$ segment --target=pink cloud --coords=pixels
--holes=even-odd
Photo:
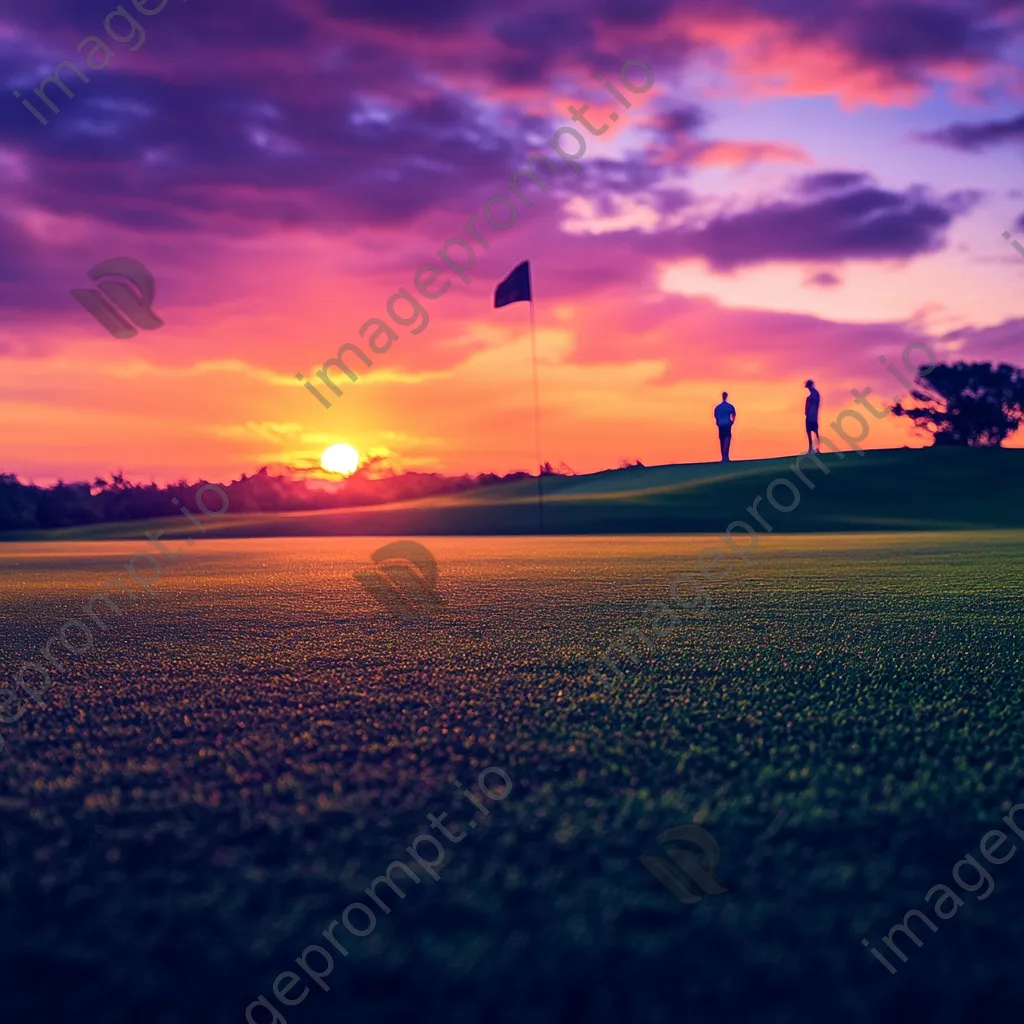
[[[707,144],[696,153],[693,160],[694,166],[705,167],[741,167],[760,162],[773,162],[810,164],[814,162],[802,147],[768,142],[719,141]]]

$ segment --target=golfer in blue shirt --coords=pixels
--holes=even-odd
[[[714,412],[715,421],[718,426],[722,463],[730,461],[729,454],[731,444],[732,426],[736,419],[736,409],[727,401],[728,393],[723,391],[721,403],[715,407]]]

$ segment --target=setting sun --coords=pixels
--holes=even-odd
[[[358,451],[350,445],[342,443],[334,445],[325,450],[321,459],[321,465],[326,471],[346,476],[352,474],[358,467],[360,459]]]

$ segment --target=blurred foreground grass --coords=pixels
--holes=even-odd
[[[967,1021],[1012,1008],[1024,898],[1024,857],[990,868],[997,887],[984,903],[961,892],[966,905],[918,948],[903,940],[911,960],[892,978],[866,951],[937,883],[952,884],[950,870],[1024,793],[1020,700],[1024,535],[1011,533],[763,537],[756,566],[710,588],[713,610],[703,621],[689,616],[620,680],[588,681],[585,668],[621,629],[642,625],[644,604],[667,600],[671,576],[691,568],[709,537],[425,539],[438,562],[445,610],[422,626],[392,620],[353,580],[380,538],[199,541],[88,653],[73,657],[43,707],[0,729],[8,744],[0,776],[0,961],[8,1020],[93,1024],[234,1023],[316,937],[440,813],[462,829],[471,815],[452,787],[493,763],[511,775],[514,791],[452,854],[439,881],[413,887],[367,939],[351,939],[328,984],[283,1013],[290,1024],[348,1021],[486,1022],[895,1021],[912,1009],[931,1021]],[[17,669],[141,546],[135,543],[10,545],[0,549],[4,674]],[[725,894],[683,907],[636,862],[662,830],[698,819],[718,841]]]

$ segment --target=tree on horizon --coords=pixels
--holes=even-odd
[[[910,417],[916,428],[932,435],[934,445],[998,447],[1018,429],[1024,416],[1024,370],[1008,364],[970,363],[961,361],[951,365],[939,364],[925,374],[918,374],[910,394],[919,405],[911,407],[898,402],[892,410],[895,415]]]

